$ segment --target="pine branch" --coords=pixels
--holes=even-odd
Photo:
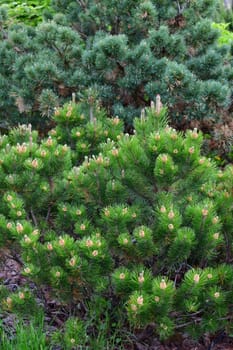
[[[30,211],[33,222],[36,227],[38,227],[38,222],[36,217],[34,213],[32,208],[31,207]]]
[[[226,262],[228,263],[232,261],[231,248],[231,244],[229,240],[229,238],[226,232],[224,230],[224,237],[226,244]]]
[[[83,39],[87,39],[88,37],[88,35],[87,35],[81,31],[78,25],[74,24],[73,23],[73,28],[78,32]]]
[[[93,110],[93,106],[91,104],[90,109],[90,123],[93,124],[94,120]]]
[[[200,323],[202,320],[202,318],[198,317],[200,318],[195,318],[195,320],[189,321],[179,325],[175,326],[175,329],[180,329],[185,328],[185,327],[190,325],[194,323],[195,324]]]
[[[188,0],[187,4],[183,4],[183,6],[181,6],[179,0],[176,0],[177,5],[178,9],[178,13],[179,15],[182,14],[185,9],[188,5],[189,1]]]
[[[21,266],[25,265],[24,264],[20,257],[17,255],[18,254],[12,251],[11,255],[7,254],[6,255],[5,254],[6,258],[11,259],[15,261]]]
[[[179,1],[180,0],[177,0],[176,3],[177,3],[178,11],[179,15],[181,12],[181,7]]]
[[[85,10],[86,10],[87,6],[83,0],[76,0],[79,5]]]
[[[51,210],[51,206],[49,206],[46,216],[45,221],[48,222],[50,217]]]

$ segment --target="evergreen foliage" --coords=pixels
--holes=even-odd
[[[135,119],[135,135],[120,134],[121,123],[115,119],[102,121],[103,111],[96,106],[88,113],[82,112],[82,106],[71,103],[56,111],[54,118],[58,124],[49,137],[38,141],[36,132],[27,127],[16,128],[7,136],[1,136],[1,217],[0,221],[2,245],[10,248],[13,241],[21,253],[23,261],[22,273],[28,278],[51,287],[51,293],[73,310],[73,316],[80,317],[81,309],[85,310],[85,318],[94,326],[97,319],[106,318],[106,311],[113,319],[117,316],[121,321],[121,326],[130,322],[133,328],[143,327],[152,321],[155,325],[155,333],[162,339],[166,339],[178,329],[185,330],[196,337],[208,332],[213,333],[222,328],[231,331],[232,292],[233,288],[232,249],[233,245],[232,216],[233,205],[232,186],[232,164],[220,170],[213,161],[201,155],[202,134],[196,130],[181,133],[168,126],[167,113],[157,97],[157,105],[143,111],[140,118]],[[91,342],[86,333],[87,329],[78,318],[68,320],[64,341],[65,345],[78,341],[81,346]],[[13,311],[17,305],[27,308],[32,296],[21,290],[24,296],[28,295],[27,303],[17,294],[8,296],[4,290],[1,294],[1,302],[5,309]],[[74,143],[62,144],[71,136],[76,135],[77,131],[95,141],[90,146],[88,155],[80,146],[81,140],[74,138]],[[73,328],[78,329],[79,341],[74,333]],[[93,309],[99,315],[92,319]],[[94,130],[99,137],[93,137]]]
[[[213,118],[220,114],[222,109],[229,107],[232,90],[232,67],[230,63],[228,46],[218,46],[219,29],[212,28],[211,24],[219,8],[219,0],[175,1],[123,1],[107,0],[71,1],[53,0],[52,5],[56,12],[52,21],[45,22],[34,28],[29,28],[23,24],[10,26],[1,32],[2,40],[0,45],[1,63],[0,71],[1,99],[0,112],[2,117],[9,121],[18,120],[37,123],[41,114],[50,118],[54,108],[61,104],[75,92],[82,98],[88,98],[83,91],[91,89],[107,109],[110,114],[117,115],[129,124],[135,116],[139,114],[142,107],[148,106],[149,102],[159,92],[169,109],[170,115],[174,120],[185,123],[193,119]]]

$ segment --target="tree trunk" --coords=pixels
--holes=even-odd
[[[224,0],[224,4],[227,10],[231,10],[233,6],[233,0]]]

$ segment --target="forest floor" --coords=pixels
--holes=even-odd
[[[233,350],[233,338],[226,335],[223,330],[214,336],[207,335],[198,341],[193,340],[185,334],[178,333],[168,341],[163,343],[153,336],[153,326],[149,325],[144,331],[134,335],[134,338],[130,344],[124,350]],[[26,279],[20,274],[21,264],[14,259],[8,256],[7,252],[0,251],[0,256],[5,255],[4,263],[0,263],[0,283],[8,287],[12,291],[16,291],[21,286],[25,285]],[[53,300],[47,300],[46,303],[48,310],[46,310],[46,316],[45,320],[47,325],[46,332],[52,332],[62,327],[65,319],[63,309]],[[7,329],[14,328],[15,319],[13,314],[8,313],[0,314],[2,323]],[[29,283],[30,288],[34,289],[38,287],[33,283]],[[43,304],[43,300],[40,297],[40,293],[38,293],[38,302]],[[65,350],[58,347],[54,347],[54,350]],[[51,320],[53,320],[53,326],[49,325]],[[118,350],[117,348],[115,349],[102,349],[105,350]]]

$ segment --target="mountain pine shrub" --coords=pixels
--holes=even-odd
[[[47,285],[52,295],[71,309],[73,318],[67,323],[64,341],[66,345],[76,340],[73,330],[76,324],[81,339],[79,345],[89,344],[88,331],[81,319],[95,329],[96,320],[105,319],[106,311],[112,320],[121,320],[121,327],[127,327],[129,321],[133,331],[153,323],[155,334],[164,340],[180,329],[196,337],[208,332],[214,333],[221,328],[231,332],[231,319],[233,280],[232,257],[232,213],[233,209],[232,164],[223,169],[218,168],[212,160],[201,155],[203,135],[196,130],[181,133],[168,126],[167,110],[161,107],[159,97],[156,104],[142,111],[140,118],[135,119],[135,135],[121,134],[118,129],[118,122],[115,129],[114,119],[101,125],[103,111],[93,112],[97,120],[90,120],[90,114],[80,114],[80,105],[70,104],[55,112],[57,127],[47,139],[37,140],[37,133],[26,127],[15,128],[8,136],[1,136],[1,216],[0,221],[2,245],[11,248],[13,241],[21,255],[23,263],[22,274],[42,285]],[[77,127],[81,135],[92,133],[96,125],[97,132],[96,144],[89,147],[93,154],[79,153],[79,163],[76,154],[82,149],[77,138],[71,148],[59,142],[75,134]],[[3,291],[0,296],[5,309],[13,311],[18,302],[22,308],[25,301],[21,294],[8,295]],[[28,295],[26,309],[31,297],[25,292],[24,296]],[[105,135],[107,124],[109,134]]]
[[[212,27],[212,23],[219,9],[219,0],[175,1],[121,1],[110,0],[67,1],[53,0],[52,5],[56,13],[51,21],[41,23],[35,28],[17,24],[4,29],[0,46],[1,62],[0,74],[1,100],[0,110],[2,117],[9,121],[32,122],[39,125],[40,116],[49,117],[53,114],[53,109],[71,97],[72,92],[79,94],[81,99],[85,89],[92,89],[110,113],[124,119],[128,125],[133,118],[140,113],[141,108],[149,105],[149,101],[159,92],[168,107],[170,117],[183,125],[193,119],[212,119],[221,114],[223,108],[227,108],[230,104],[232,92],[232,67],[230,62],[228,45],[218,47],[219,30]]]

